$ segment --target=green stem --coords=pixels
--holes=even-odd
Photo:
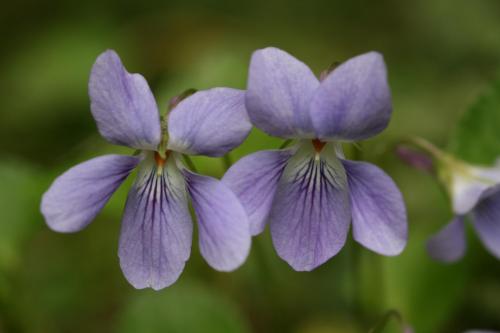
[[[379,333],[383,332],[383,330],[387,325],[391,319],[393,319],[397,320],[402,330],[400,331],[404,332],[405,328],[405,323],[403,322],[401,314],[396,310],[389,310],[381,319],[369,332],[370,333]]]
[[[225,170],[226,172],[232,165],[232,159],[229,153],[225,155],[224,155],[222,159]]]
[[[183,154],[183,158],[185,162],[189,168],[190,169],[194,172],[198,172],[198,171],[195,165],[189,156]]]
[[[292,139],[288,139],[286,140],[280,145],[278,149],[283,149],[285,148],[292,143],[293,140]]]
[[[353,311],[356,314],[364,320],[364,314],[363,301],[362,297],[363,295],[362,291],[363,291],[362,261],[360,247],[355,243],[351,241],[351,274],[352,278],[351,293],[351,300]]]
[[[447,157],[445,153],[430,142],[420,137],[412,137],[402,140],[402,143],[408,143],[413,145],[421,149],[430,154],[435,158],[438,160],[445,160]]]

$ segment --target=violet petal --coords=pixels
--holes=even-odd
[[[144,77],[139,74],[131,74],[126,71],[118,55],[113,50],[108,50],[98,57],[92,68],[89,83],[89,93],[91,101],[91,110],[100,133],[103,137],[112,143],[127,146],[138,149],[144,149],[155,150],[161,139],[160,119],[156,102]]]
[[[141,160],[137,157],[117,155],[106,155],[86,161],[71,168],[56,179],[42,197],[41,210],[49,227],[57,232],[76,232],[86,227],[97,215],[117,189]]]

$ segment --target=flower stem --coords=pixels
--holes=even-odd
[[[189,156],[183,154],[183,158],[188,167],[194,172],[198,172],[196,167],[195,165]]]
[[[395,319],[399,324],[402,332],[408,332],[405,324],[400,313],[396,310],[392,309],[387,312],[384,315],[380,320],[369,332],[370,333],[378,333],[383,332],[387,325],[390,321],[391,319]]]
[[[438,160],[441,160],[446,159],[446,155],[443,151],[438,148],[433,144],[425,139],[420,137],[411,137],[411,138],[404,140],[403,141],[403,142],[407,142],[421,149],[430,154],[435,158]]]
[[[225,155],[224,155],[222,159],[223,165],[226,172],[232,165],[232,159],[229,153]]]
[[[289,145],[290,145],[293,140],[292,139],[288,139],[286,140],[280,145],[278,149],[283,149],[287,147]]]

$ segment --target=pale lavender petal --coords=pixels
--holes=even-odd
[[[408,232],[406,210],[402,195],[395,183],[386,173],[373,164],[343,160],[343,164],[347,174],[351,201],[353,230],[353,236],[355,240],[367,248],[382,255],[399,255],[406,245]]]
[[[188,189],[197,218],[199,227],[199,244],[201,253],[210,266],[220,271],[232,271],[241,265],[245,260],[248,255],[251,242],[251,238],[248,219],[244,209],[234,193],[222,182],[213,178],[199,175],[186,170],[184,172],[188,185]]]
[[[457,214],[463,215],[471,211],[482,198],[489,195],[489,193],[496,191],[496,187],[500,182],[500,164],[493,167],[481,167],[469,165],[464,165],[456,172],[452,173],[451,183],[452,201],[453,211]]]
[[[242,143],[248,135],[252,127],[247,114],[244,103],[244,91],[230,88],[216,88],[197,92],[181,101],[170,113],[168,120],[169,149],[187,154],[215,156],[222,156]]]
[[[112,195],[140,161],[138,157],[115,155],[106,155],[89,160],[73,167],[57,178],[42,197],[41,210],[49,227],[57,232],[76,232],[86,227],[96,216],[105,205]]]
[[[444,262],[454,262],[462,258],[465,253],[466,247],[466,243],[464,223],[464,216],[456,216],[453,220],[427,241],[427,250],[429,254],[433,259]]]
[[[319,81],[306,65],[289,54],[276,48],[270,47],[254,52],[251,59],[246,98],[246,105],[250,119],[255,126],[271,135],[281,137],[314,137],[314,133],[309,112],[310,101],[314,92],[319,85]]]
[[[311,102],[311,118],[318,138],[352,141],[362,140],[374,136],[386,128],[389,122],[392,111],[391,95],[387,79],[386,67],[382,56],[374,51],[353,58],[342,64],[330,73],[326,79],[322,81]]]
[[[89,82],[89,93],[91,101],[91,111],[97,123],[97,127],[102,136],[112,143],[132,147],[138,149],[146,149],[155,150],[161,139],[161,133],[160,120],[156,102],[146,81],[141,75],[128,73],[124,67],[118,55],[113,50],[108,50],[99,56],[93,66]]]
[[[244,157],[236,163],[227,171],[222,180],[237,196],[248,215],[251,234],[256,235],[262,232],[266,225],[271,206],[278,183],[288,160],[293,153],[293,150],[274,150],[272,151],[262,151]]]
[[[472,213],[473,217],[472,222],[480,238],[487,249],[495,256],[500,259],[500,190],[497,186],[496,192],[481,200]]]
[[[336,156],[333,145],[329,144],[324,147],[320,155],[316,155],[311,142],[302,142],[298,151],[289,161],[280,180],[271,211],[270,216],[270,225],[273,242],[278,255],[286,261],[297,271],[310,271],[322,264],[340,251],[344,245],[348,231],[351,214],[347,181],[345,171],[341,163]]]
[[[189,258],[192,240],[192,222],[188,207],[186,187],[184,179],[176,165],[173,156],[166,161],[165,167],[159,175],[158,168],[151,157],[145,161],[134,185],[129,193],[123,217],[119,248],[120,265],[126,278],[137,289],[150,287],[156,290],[169,286],[176,281],[183,270],[186,260]]]

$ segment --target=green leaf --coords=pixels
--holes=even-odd
[[[117,332],[124,333],[140,332],[199,333],[245,333],[249,331],[234,305],[230,303],[219,294],[200,285],[179,281],[173,286],[159,292],[148,290],[138,292],[124,310],[120,318]]]
[[[472,163],[485,164],[492,164],[500,155],[500,80],[493,83],[489,92],[479,98],[478,101],[469,108],[462,117],[450,141],[450,149],[452,153],[465,160]]]

